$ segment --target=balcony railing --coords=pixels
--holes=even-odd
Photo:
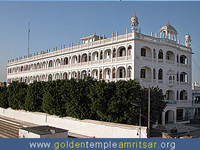
[[[189,83],[185,82],[181,82],[180,80],[180,85],[187,85]]]
[[[179,100],[178,103],[183,104],[187,103],[187,100]]]
[[[178,102],[175,100],[163,100],[168,103],[166,104],[176,104]]]
[[[151,83],[151,79],[147,78],[140,78],[140,82],[142,82]]]
[[[152,58],[150,57],[145,57],[141,56],[141,60],[148,61],[152,61]]]
[[[166,60],[166,63],[171,64],[175,64],[175,61],[173,60]]]

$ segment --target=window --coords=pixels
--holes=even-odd
[[[164,79],[163,78],[163,76],[162,69],[159,69],[158,78],[160,80]]]
[[[113,58],[117,57],[116,56],[116,49],[114,49],[113,52]]]
[[[156,52],[154,48],[153,53],[153,57],[156,58]]]
[[[146,57],[146,49],[142,48],[141,49],[141,56]]]
[[[179,56],[177,54],[177,63],[179,63]]]
[[[162,50],[160,50],[158,55],[158,59],[163,59],[163,54]]]
[[[172,80],[172,76],[169,76],[169,80]]]
[[[170,56],[168,52],[166,55],[166,59],[169,60],[170,60]]]
[[[145,75],[146,71],[145,69],[141,69],[141,78],[145,78],[146,77],[146,73]]]
[[[157,78],[156,77],[155,67],[153,70],[153,79]]]

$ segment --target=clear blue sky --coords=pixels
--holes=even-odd
[[[199,66],[200,66],[200,19],[200,2],[0,2],[0,81],[6,81],[6,70],[7,60],[26,55],[27,53],[27,34],[28,22],[31,21],[31,36],[30,49],[31,53],[38,52],[55,47],[59,47],[64,44],[67,45],[70,43],[77,43],[79,39],[85,35],[91,35],[95,33],[99,35],[105,34],[109,38],[112,32],[118,30],[119,34],[124,34],[127,27],[130,30],[130,19],[135,11],[139,21],[139,26],[141,27],[142,33],[149,35],[151,31],[159,33],[159,30],[162,26],[167,24],[168,19],[170,20],[170,24],[175,27],[178,32],[178,37],[183,45],[184,41],[184,37],[188,30],[192,38],[192,46],[194,54],[193,57]],[[200,69],[193,63],[193,81],[197,81],[200,82]]]

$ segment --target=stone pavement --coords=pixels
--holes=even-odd
[[[165,127],[168,133],[171,132],[172,129],[176,128],[177,130],[177,132],[178,134],[183,133],[188,133],[199,130],[200,129],[192,126],[188,126],[180,124],[176,123],[178,124],[169,124],[165,125]]]

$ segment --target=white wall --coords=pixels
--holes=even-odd
[[[24,111],[20,110],[13,110],[9,108],[7,109],[0,108],[0,115],[7,117],[16,119],[29,122],[40,125],[48,125],[68,130],[73,133],[80,134],[87,136],[98,138],[139,138],[140,134],[140,130],[139,126],[127,125],[100,121],[88,120],[80,120],[69,117],[61,118],[51,115],[46,115],[45,113],[29,112]],[[142,139],[147,137],[146,131],[147,127],[142,127],[141,130],[141,135]]]

